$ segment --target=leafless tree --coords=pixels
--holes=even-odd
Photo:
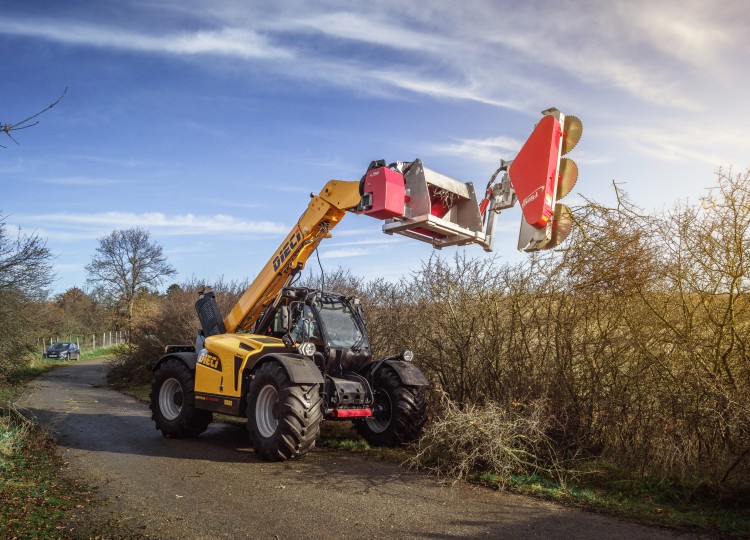
[[[19,229],[15,238],[7,231],[5,224],[5,217],[0,216],[0,291],[7,291],[12,290],[20,292],[26,297],[33,298],[46,296],[46,289],[54,278],[49,262],[51,255],[44,241],[36,233],[24,234]]]
[[[136,295],[145,289],[158,287],[167,277],[177,273],[163,254],[162,247],[152,240],[149,232],[140,227],[123,230],[115,230],[109,235],[99,239],[99,245],[86,268],[88,275],[87,281],[93,285],[101,288],[114,300],[125,307],[129,326],[132,321]]]
[[[0,327],[1,331],[0,344],[0,380],[23,364],[25,355],[31,350],[35,342],[35,320],[38,314],[37,301],[47,296],[47,288],[54,277],[50,264],[51,255],[45,243],[35,234],[26,235],[19,230],[15,236],[9,233],[6,227],[4,218],[0,217]]]

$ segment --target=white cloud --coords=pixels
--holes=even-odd
[[[210,198],[205,198],[201,197],[199,200],[205,203],[215,204],[219,206],[252,209],[257,208],[262,206],[257,203],[251,203],[241,202],[233,200],[229,200]]]
[[[188,253],[204,253],[212,247],[210,243],[204,242],[198,242],[191,246],[177,247],[163,250],[166,255],[174,255]]]
[[[121,181],[107,178],[88,177],[80,176],[75,176],[71,177],[48,178],[40,180],[40,182],[48,184],[79,186],[107,186],[121,183]]]
[[[4,19],[0,33],[38,38],[71,45],[90,46],[144,52],[183,55],[209,54],[250,59],[272,59],[287,58],[291,56],[290,51],[270,45],[265,38],[248,29],[230,27],[189,32],[170,33],[166,32],[162,35],[152,35],[128,31],[123,28],[91,25],[62,20],[56,21],[37,20],[30,22],[8,19]]]
[[[307,3],[259,3],[254,5],[228,0],[216,6],[188,1],[160,3],[157,9],[171,9],[198,30],[186,31],[167,19],[162,35],[107,25],[85,24],[69,20],[20,20],[0,17],[0,33],[39,38],[69,44],[176,55],[213,55],[252,61],[253,66],[313,84],[345,87],[361,93],[394,99],[424,97],[442,100],[468,101],[535,114],[540,102],[546,104],[552,95],[592,111],[587,95],[620,108],[623,96],[657,106],[647,113],[656,116],[674,110],[704,113],[717,91],[708,84],[722,66],[748,50],[741,5],[708,6],[700,2],[577,3],[541,1],[504,10],[494,2],[475,2],[470,9],[451,2],[437,2],[429,8],[409,3],[362,6],[333,0],[325,10]],[[511,156],[514,140],[492,139],[466,139],[432,147],[436,151],[491,162]],[[717,151],[701,148],[686,154],[681,146],[664,145],[663,151],[641,145],[646,152],[661,153],[663,160],[686,155],[707,161],[716,159]],[[558,17],[539,17],[540,12],[568,11],[563,25]],[[307,192],[306,188],[261,186],[268,190]],[[742,69],[733,73],[742,83]],[[694,121],[685,114],[683,125]]]
[[[674,122],[652,127],[648,127],[624,129],[621,135],[623,140],[628,140],[639,151],[663,161],[699,161],[714,167],[733,162],[741,162],[746,159],[747,149],[750,145],[750,136],[744,130],[707,124],[683,126]]]
[[[402,242],[405,240],[401,237],[391,236],[384,233],[382,238],[373,238],[347,242],[341,242],[327,243],[325,247],[345,247],[350,246],[373,245],[388,245]]]
[[[71,263],[54,263],[54,271],[57,273],[77,273],[81,271],[83,267],[83,264]]]
[[[734,44],[732,25],[728,25],[720,17],[722,10],[709,3],[693,3],[687,5],[683,2],[672,4],[660,2],[656,3],[651,2],[643,5],[629,14],[631,22],[642,39],[647,39],[649,44],[662,53],[686,63],[700,67],[707,67],[721,57],[725,47],[730,47]]]
[[[497,46],[504,46],[514,50],[531,61],[531,65],[546,67],[540,72],[546,76],[549,84],[561,75],[570,76],[589,86],[606,85],[623,90],[637,98],[664,106],[692,111],[701,110],[700,103],[684,94],[684,90],[664,75],[671,75],[672,69],[656,69],[648,57],[633,55],[622,51],[622,44],[618,42],[619,34],[615,29],[611,34],[587,31],[583,24],[587,23],[600,27],[610,27],[609,13],[604,10],[590,14],[593,21],[579,21],[566,28],[567,32],[559,32],[557,19],[541,20],[535,22],[536,29],[529,28],[529,21],[523,20],[515,32],[496,33],[489,41]]]
[[[100,156],[86,155],[72,155],[68,158],[72,161],[78,161],[82,162],[102,164],[110,166],[129,168],[137,168],[145,165],[145,163],[127,158],[117,158]]]
[[[270,23],[269,28],[282,31],[310,32],[322,34],[329,37],[365,43],[395,49],[435,53],[440,53],[448,47],[462,47],[461,43],[451,39],[446,35],[427,35],[405,25],[401,25],[399,20],[392,18],[388,21],[384,21],[371,13],[369,17],[349,11],[334,12],[294,18],[280,18]]]
[[[249,187],[270,191],[278,192],[299,193],[303,193],[310,194],[310,189],[308,188],[290,185],[274,185],[256,183],[244,184]]]
[[[369,253],[363,249],[339,249],[337,250],[321,250],[321,259],[356,257],[366,255]]]
[[[473,160],[496,164],[502,159],[512,159],[522,146],[524,141],[509,137],[500,136],[486,139],[461,139],[453,143],[433,145],[427,149],[433,153],[455,155],[468,158]]]
[[[372,228],[368,229],[337,229],[331,233],[335,237],[351,237],[355,236],[359,238],[360,237],[364,237],[372,234]]]
[[[99,235],[102,229],[142,227],[162,235],[240,234],[256,234],[275,235],[287,232],[288,228],[281,224],[267,221],[247,221],[223,214],[204,216],[189,214],[171,216],[161,213],[105,212],[79,215],[56,213],[30,216],[25,220],[16,216],[17,219],[34,223],[45,223],[50,228],[54,226],[57,230],[50,231],[49,236],[64,240],[66,235],[71,235],[66,239],[81,238],[85,234],[81,229],[89,232],[88,237]],[[58,230],[68,227],[71,231]]]
[[[468,83],[454,83],[437,78],[421,76],[411,70],[404,70],[398,71],[392,70],[371,72],[371,70],[363,69],[360,77],[369,77],[388,84],[392,86],[418,94],[427,95],[435,98],[473,101],[491,106],[523,111],[528,108],[524,101],[511,99],[502,99],[492,96],[480,85]]]

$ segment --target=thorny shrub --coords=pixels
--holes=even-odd
[[[434,409],[418,452],[444,474],[466,476],[471,469],[491,467],[504,479],[516,467],[548,469],[576,454],[604,459],[623,471],[702,483],[717,488],[750,488],[750,241],[750,170],[739,174],[718,170],[716,185],[698,205],[683,204],[670,211],[650,215],[635,207],[616,186],[617,206],[610,208],[589,200],[573,209],[576,226],[562,249],[531,256],[520,265],[501,264],[498,260],[469,257],[459,251],[452,258],[432,257],[398,283],[362,280],[341,269],[326,277],[324,287],[361,297],[368,321],[367,327],[376,356],[391,354],[407,347],[415,351],[415,362],[435,387],[450,399]],[[193,310],[196,281],[168,295],[153,298],[154,305],[138,324],[129,353],[118,360],[121,375],[148,381],[150,367],[166,343],[191,343],[198,323]],[[223,314],[244,286],[225,287]],[[527,408],[512,407],[513,402],[525,403]]]
[[[247,287],[247,282],[219,280],[208,287],[202,282],[194,278],[178,286],[172,287],[165,296],[147,295],[137,299],[137,308],[134,312],[133,327],[129,343],[111,362],[111,369],[108,375],[109,381],[114,384],[125,384],[129,383],[146,384],[151,381],[151,369],[160,356],[164,353],[164,346],[170,344],[184,344],[191,345],[195,343],[196,333],[200,326],[194,307],[199,291],[203,289],[215,291],[221,313],[227,313]]]
[[[428,424],[421,438],[416,444],[416,454],[408,460],[410,465],[425,468],[441,475],[456,479],[464,479],[480,473],[494,475],[494,481],[504,486],[516,475],[532,475],[541,474],[554,478],[563,484],[576,473],[569,467],[570,459],[562,457],[555,442],[549,435],[553,418],[547,401],[542,399],[526,404],[514,402],[507,408],[492,402],[460,406],[443,393],[439,402],[440,416]]]

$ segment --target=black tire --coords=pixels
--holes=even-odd
[[[354,425],[359,434],[366,439],[369,444],[376,446],[389,446],[394,447],[414,441],[419,437],[427,419],[426,408],[425,387],[408,386],[402,385],[400,378],[394,369],[386,365],[379,369],[373,382],[374,404],[374,417],[357,421]]]
[[[183,438],[196,437],[205,431],[212,420],[212,412],[195,408],[194,374],[182,361],[175,359],[169,359],[160,365],[154,373],[151,385],[150,402],[150,408],[152,412],[152,419],[156,425],[156,429],[160,430],[165,437]]]
[[[313,449],[320,430],[320,423],[323,417],[319,384],[296,384],[291,381],[282,365],[276,362],[267,362],[259,368],[251,384],[247,401],[247,415],[251,441],[253,445],[255,453],[270,461],[282,461],[301,458]]]

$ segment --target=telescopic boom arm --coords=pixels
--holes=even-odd
[[[350,181],[330,180],[321,192],[313,198],[293,229],[226,317],[224,323],[227,333],[250,330],[263,312],[278,296],[283,287],[289,284],[293,276],[303,268],[307,260],[323,239],[331,236],[330,232],[341,220],[347,211],[356,211],[361,199],[359,191],[360,181]]]
[[[266,309],[280,298],[281,291],[303,267],[319,244],[341,220],[347,211],[367,215],[385,221],[382,232],[401,235],[432,244],[436,249],[456,245],[480,244],[486,251],[492,251],[495,218],[500,211],[514,206],[519,199],[522,212],[518,250],[537,251],[558,246],[570,231],[573,221],[569,207],[557,201],[570,192],[577,179],[579,169],[571,159],[561,157],[574,148],[582,134],[582,121],[553,108],[547,110],[513,161],[502,160],[483,193],[478,194],[471,182],[462,182],[427,168],[419,159],[409,162],[397,162],[387,166],[385,161],[373,161],[361,181],[330,180],[316,197],[312,195],[307,209],[253,282],[223,321],[225,332],[250,331]]]

